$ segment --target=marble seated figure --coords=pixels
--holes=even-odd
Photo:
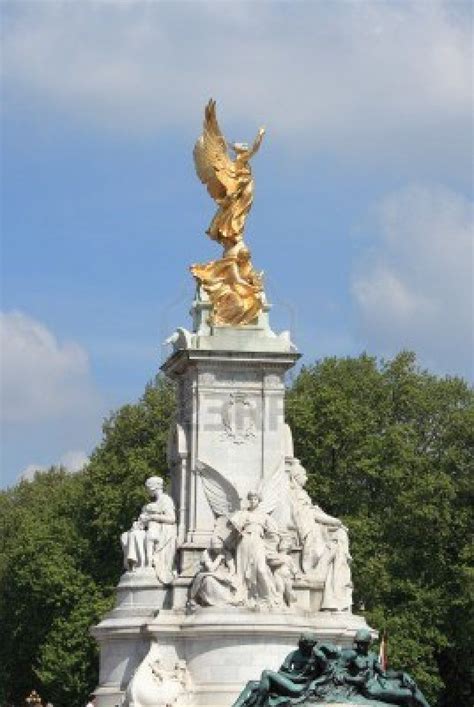
[[[173,579],[173,569],[175,560],[177,532],[175,507],[172,498],[163,491],[163,478],[156,476],[148,478],[145,484],[146,488],[153,500],[143,507],[138,518],[133,524],[130,530],[122,534],[121,540],[124,557],[124,566],[127,571],[154,571],[159,582],[163,584],[169,584]]]
[[[295,459],[290,470],[290,490],[292,523],[302,547],[301,565],[304,574],[307,578],[323,585],[322,610],[350,611],[352,604],[351,556],[349,550],[349,542],[347,529],[338,518],[328,515],[318,506],[312,503],[311,499],[304,487],[307,481],[306,469]]]
[[[193,581],[190,592],[190,603],[191,607],[197,604],[204,606],[216,606],[237,605],[243,601],[243,586],[236,572],[235,562],[231,554],[225,547],[221,539],[215,536],[211,539],[210,547],[202,552],[200,568]]]

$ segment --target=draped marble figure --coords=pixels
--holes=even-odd
[[[279,468],[273,475],[261,482],[259,489],[248,491],[246,507],[241,509],[241,502],[237,491],[233,484],[215,469],[199,461],[198,466],[206,496],[216,518],[213,543],[219,542],[234,558],[237,583],[228,604],[237,603],[251,607],[256,606],[279,606],[285,603],[289,606],[294,600],[292,585],[297,573],[297,569],[288,553],[289,547],[272,515],[277,505],[279,493],[284,479],[284,470]],[[221,581],[222,576],[215,576],[216,580]],[[198,574],[194,582],[200,582]],[[199,596],[194,589],[194,596]]]
[[[175,558],[177,533],[175,508],[172,498],[163,491],[163,478],[154,475],[145,482],[146,489],[154,500],[144,506],[138,518],[133,524],[130,530],[122,534],[121,539],[124,556],[124,567],[129,571],[154,569],[158,580],[164,584],[169,584],[173,578],[173,567]]]
[[[199,571],[193,581],[190,592],[190,599],[191,605],[196,604],[203,606],[221,606],[239,604],[242,600],[242,586],[236,571],[235,562],[231,554],[225,547],[221,539],[215,536],[211,538],[210,547],[202,553]]]
[[[245,222],[253,202],[254,182],[249,161],[259,149],[265,132],[264,128],[260,129],[251,147],[244,143],[227,143],[217,121],[215,101],[210,100],[205,109],[203,133],[196,143],[193,153],[197,175],[206,186],[209,194],[216,201],[218,208],[207,231],[208,236],[223,246],[223,256],[206,264],[195,264],[191,266],[191,272],[207,294],[213,306],[211,323],[222,325],[245,325],[253,322],[262,309],[264,301],[262,275],[253,268],[250,251],[243,241]],[[229,154],[229,147],[235,155],[233,160]]]
[[[313,504],[309,495],[304,487],[307,480],[306,471],[298,461],[294,460],[290,473],[290,493],[292,520],[302,546],[302,568],[304,573],[316,581],[324,583],[321,610],[351,611],[352,601],[352,583],[350,567],[351,560],[347,530],[339,519],[327,514],[318,506]]]
[[[293,582],[301,576],[298,568],[290,553],[293,545],[291,539],[286,535],[280,535],[279,543],[276,551],[267,551],[266,560],[273,573],[273,579],[278,597],[288,606],[296,602],[296,595],[293,588]]]
[[[278,527],[274,520],[260,506],[262,498],[258,492],[250,491],[248,495],[248,509],[238,511],[229,518],[232,527],[236,529],[239,537],[236,549],[236,563],[238,572],[247,590],[247,600],[250,605],[262,601],[272,605],[278,604],[278,595],[272,572],[267,562],[267,547],[264,541],[278,538]]]

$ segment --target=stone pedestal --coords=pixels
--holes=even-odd
[[[264,669],[278,669],[286,655],[293,650],[301,633],[310,631],[316,633],[322,641],[336,643],[342,646],[350,646],[356,630],[367,626],[363,618],[347,613],[318,613],[291,611],[253,611],[230,608],[202,608],[195,612],[161,611],[154,617],[136,616],[120,617],[114,612],[93,630],[101,648],[101,662],[100,685],[96,691],[99,707],[113,707],[119,703],[135,669],[140,665],[152,640],[159,645],[159,650],[165,664],[172,666],[181,660],[185,661],[190,680],[189,693],[178,702],[207,707],[230,707],[248,680],[258,679]]]
[[[257,679],[264,668],[277,669],[302,632],[313,631],[323,640],[349,646],[357,629],[366,627],[364,619],[346,611],[320,611],[323,586],[320,580],[301,574],[293,584],[295,600],[289,607],[198,607],[189,605],[189,591],[201,557],[219,523],[216,496],[228,494],[230,513],[245,501],[248,492],[262,487],[267,495],[273,494],[272,519],[285,534],[291,526],[290,481],[289,472],[293,457],[291,434],[284,417],[284,374],[300,358],[287,333],[275,335],[269,327],[267,306],[255,326],[210,328],[207,322],[210,304],[198,294],[193,309],[194,331],[179,330],[168,340],[173,349],[161,369],[178,384],[178,409],[175,423],[170,433],[168,456],[171,478],[171,492],[177,511],[176,577],[168,587],[161,586],[151,572],[125,572],[117,588],[117,607],[92,631],[101,647],[100,684],[96,691],[98,707],[114,707],[125,697],[126,705],[136,704],[126,690],[138,665],[152,686],[154,677],[148,652],[151,646],[169,675],[178,675],[178,665],[186,667],[180,695],[170,700],[174,704],[229,707],[248,680]],[[301,567],[301,546],[292,544],[292,560]],[[158,707],[159,702],[143,702],[139,704]],[[177,676],[167,682],[176,688]]]
[[[215,517],[206,497],[199,471],[200,462],[215,469],[233,485],[241,498],[284,465],[287,441],[284,417],[284,374],[300,357],[286,334],[277,336],[269,329],[266,315],[262,315],[263,321],[257,326],[240,328],[216,327],[211,330],[200,316],[196,333],[184,335],[174,343],[174,351],[162,367],[163,371],[178,383],[178,409],[175,429],[171,433],[169,452],[173,495],[179,508],[178,537],[181,542],[179,573],[186,575],[195,573],[195,553],[207,545],[214,528]],[[196,303],[195,308],[203,315],[202,304]]]

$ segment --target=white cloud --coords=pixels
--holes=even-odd
[[[79,471],[88,463],[89,459],[86,453],[80,450],[71,450],[62,455],[59,461],[59,465],[63,466],[71,472],[75,472]]]
[[[78,344],[71,342],[60,343],[56,338],[43,324],[20,312],[0,313],[1,367],[2,397],[1,418],[7,423],[36,422],[67,417],[78,419],[85,414],[96,412],[100,402],[91,377],[87,353]]]
[[[472,52],[470,6],[439,1],[411,3],[376,2],[313,3],[245,3],[231,2],[167,3],[81,3],[77,2],[19,3],[6,14],[3,45],[6,103],[14,109],[22,98],[31,110],[37,101],[64,113],[66,120],[81,121],[121,134],[156,134],[164,128],[197,132],[198,111],[210,95],[217,98],[230,131],[234,120],[246,123],[249,133],[262,121],[269,125],[269,139],[283,135],[288,146],[338,151],[342,155],[367,153],[380,158],[413,159],[413,154],[462,156],[462,142],[470,139]]]
[[[85,452],[78,450],[71,450],[62,455],[58,461],[53,464],[56,466],[62,466],[71,473],[75,473],[83,469],[86,464],[88,463],[89,459]],[[37,472],[45,471],[50,467],[40,464],[30,464],[19,474],[19,480],[24,480],[28,481],[32,480]]]
[[[402,348],[410,348],[420,354],[424,363],[441,372],[471,375],[474,355],[473,338],[473,270],[472,205],[466,198],[443,187],[411,186],[384,198],[375,210],[379,236],[373,247],[359,263],[353,279],[353,292],[356,304],[361,337],[369,347],[391,355]]]
[[[33,481],[34,477],[37,472],[42,472],[47,470],[47,467],[37,464],[30,464],[19,474],[19,481]]]

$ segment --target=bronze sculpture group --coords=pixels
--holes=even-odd
[[[360,629],[356,634],[353,648],[346,649],[327,643],[320,643],[314,634],[302,634],[296,650],[289,654],[278,671],[264,670],[259,680],[248,683],[232,707],[290,707],[294,705],[325,703],[329,702],[371,706],[390,704],[402,707],[430,707],[411,676],[401,671],[383,670],[376,655],[370,652],[371,635],[367,629]]]

